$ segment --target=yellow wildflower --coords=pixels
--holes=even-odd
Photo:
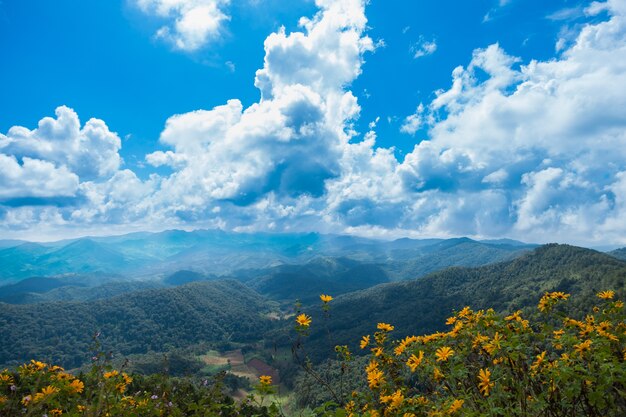
[[[367,336],[363,336],[361,341],[360,344],[360,348],[363,349],[364,349],[369,345],[370,341],[370,337],[368,334]]]
[[[574,350],[578,352],[581,356],[586,352],[590,351],[592,342],[589,338],[588,340],[574,346]]]
[[[621,300],[620,301],[616,301],[614,304],[614,307],[619,309],[623,308],[624,304]]]
[[[460,410],[464,403],[464,400],[460,399],[455,399],[451,404],[448,409],[447,411],[450,415],[455,413]]]
[[[394,330],[394,326],[391,325],[386,323],[378,323],[377,328],[378,329],[380,330],[389,332]]]
[[[52,409],[49,411],[49,415],[52,416],[59,416],[63,414],[63,411],[60,409]]]
[[[403,401],[404,401],[404,397],[401,391],[402,390],[396,390],[393,394],[384,396],[381,396],[380,399],[382,403],[389,404],[388,410],[397,409],[401,406]]]
[[[378,357],[382,355],[383,353],[383,349],[380,347],[374,347],[376,348],[372,348],[371,350],[374,355],[374,356]]]
[[[301,313],[303,314],[298,315],[296,319],[296,323],[300,326],[305,327],[309,327],[311,323],[311,317],[306,315],[307,314]]]
[[[444,375],[438,367],[434,367],[433,374],[433,378],[437,381],[438,381],[444,378]]]
[[[420,350],[417,355],[413,354],[410,356],[406,363],[409,368],[410,368],[412,372],[415,372],[416,368],[422,363],[424,356],[424,352]]]
[[[59,392],[59,388],[48,385],[41,390],[41,392],[35,394],[34,399],[33,397],[33,402],[38,402],[46,399],[46,398],[51,396]]]
[[[4,374],[0,374],[0,383],[6,384],[9,385],[14,383],[13,379],[11,375],[3,373]]]
[[[27,406],[31,401],[31,395],[28,395],[22,398],[21,403],[25,406]]]
[[[327,303],[333,300],[333,297],[329,295],[322,294],[321,296],[320,294],[320,298],[323,303]]]
[[[490,391],[496,384],[490,380],[491,373],[488,369],[484,368],[479,370],[478,378],[479,382],[478,385],[480,391],[484,396],[488,396]]]
[[[445,346],[436,350],[435,354],[437,363],[438,362],[444,362],[448,360],[452,355],[453,357],[454,351],[449,347]]]
[[[610,300],[614,298],[615,292],[612,290],[608,290],[606,291],[602,291],[598,293],[597,292],[597,297],[601,299]]]
[[[37,370],[41,370],[48,366],[48,365],[42,362],[34,360],[31,360],[31,365]]]
[[[538,369],[539,369],[544,362],[547,351],[543,351],[542,353],[536,356],[536,361],[532,364],[530,368],[533,374],[536,374]]]
[[[501,343],[500,343],[503,339],[502,335],[499,334],[499,332],[495,332],[493,339],[489,342],[484,345],[483,347],[490,355],[497,351],[501,348]]]
[[[84,384],[80,380],[76,379],[72,381],[71,381],[69,385],[70,393],[82,393],[84,389]]]
[[[122,373],[122,376],[125,384],[130,384],[133,380],[134,379],[127,374],[126,373]]]
[[[119,372],[116,370],[115,370],[108,372],[104,373],[104,377],[105,379],[109,379],[115,377],[119,375]]]
[[[368,383],[370,388],[376,388],[380,386],[384,381],[384,375],[382,371],[378,369],[374,369],[367,373],[367,377]]]
[[[262,386],[268,386],[272,384],[272,377],[267,375],[262,375],[259,377],[259,381]]]
[[[448,325],[452,325],[457,321],[457,317],[452,316],[454,317],[450,317],[446,320],[446,324]]]
[[[3,395],[0,395],[0,405],[1,405],[7,401],[7,397]]]

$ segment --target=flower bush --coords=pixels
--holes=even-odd
[[[536,321],[524,318],[520,311],[505,316],[490,310],[473,311],[467,306],[448,319],[449,331],[391,341],[390,336],[394,326],[383,323],[378,324],[376,333],[363,337],[359,347],[370,350],[370,358],[366,371],[370,392],[353,393],[353,398],[344,408],[346,415],[415,417],[424,416],[622,416],[626,415],[626,326],[623,302],[614,300],[614,291],[598,292],[598,305],[592,307],[589,313],[579,320],[569,317],[558,307],[570,296],[561,292],[546,293],[537,304],[541,314]]]

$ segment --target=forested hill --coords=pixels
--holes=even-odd
[[[534,310],[540,297],[546,291],[563,291],[573,294],[570,302],[574,308],[583,302],[593,303],[596,291],[612,288],[622,297],[626,286],[626,262],[596,251],[565,245],[549,244],[513,260],[477,268],[451,268],[416,280],[380,285],[376,287],[342,296],[333,301],[330,328],[337,344],[350,344],[354,347],[362,335],[374,332],[377,321],[394,324],[398,335],[421,334],[438,331],[453,310],[459,310],[467,305],[477,309],[491,307],[499,311],[512,311],[526,308]],[[318,327],[312,326],[311,341],[314,345],[317,338],[325,338],[326,334]],[[321,314],[313,313],[313,323],[322,321]]]
[[[244,341],[258,340],[272,323],[263,314],[269,311],[265,299],[239,282],[230,280],[194,283],[174,288],[144,290],[94,302],[62,302],[19,305],[0,304],[0,364],[7,365],[22,363],[31,359],[46,360],[69,368],[77,366],[89,360],[89,352],[94,332],[99,331],[105,348],[116,353],[126,354],[164,351],[166,348],[179,347],[201,342]]]
[[[626,247],[623,247],[609,252],[610,255],[622,260],[626,260]]]

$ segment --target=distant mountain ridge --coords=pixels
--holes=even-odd
[[[116,273],[131,278],[151,279],[170,275],[180,270],[189,270],[195,273],[207,275],[227,276],[244,269],[266,269],[281,265],[303,265],[317,257],[346,258],[370,264],[390,264],[387,272],[392,280],[416,277],[440,268],[454,265],[475,266],[506,259],[536,246],[515,242],[479,242],[467,238],[453,239],[402,239],[387,241],[348,236],[307,233],[299,234],[235,233],[218,230],[199,230],[191,232],[173,230],[157,233],[134,233],[122,236],[94,237],[40,244],[16,241],[3,241],[8,247],[0,246],[0,286],[35,276],[52,276],[71,273]]]

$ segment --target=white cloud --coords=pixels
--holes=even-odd
[[[319,11],[314,17],[301,19],[301,30],[289,34],[284,28],[266,38],[264,63],[254,80],[263,98],[246,109],[238,98],[209,110],[199,110],[169,118],[159,140],[167,149],[146,155],[149,165],[171,167],[173,174],[140,180],[132,171],[120,169],[119,138],[101,121],[89,121],[82,129],[76,115],[67,107],[57,111],[57,119],[44,118],[37,129],[13,128],[0,141],[3,161],[0,182],[19,184],[4,198],[66,196],[73,198],[71,205],[0,207],[0,226],[4,231],[45,225],[63,228],[126,225],[148,229],[170,227],[221,227],[233,230],[311,230],[360,233],[383,236],[508,236],[530,241],[568,241],[576,243],[623,242],[626,235],[626,2],[621,0],[590,6],[589,15],[607,9],[610,20],[583,26],[558,57],[550,60],[523,62],[495,44],[475,50],[468,64],[454,69],[450,86],[403,120],[402,131],[411,134],[422,128],[428,136],[403,158],[398,158],[394,149],[376,147],[376,122],[361,139],[353,129],[361,107],[349,88],[361,71],[365,53],[375,48],[367,35],[363,0],[317,0]],[[28,177],[49,193],[20,194]]]
[[[117,134],[110,131],[102,120],[92,118],[81,128],[77,114],[70,108],[62,106],[55,109],[56,118],[46,117],[39,121],[38,127],[32,131],[26,128],[17,126],[11,128],[6,135],[0,134],[0,152],[21,159],[26,157],[48,161],[58,166],[65,166],[83,180],[90,180],[110,175],[118,169],[121,163],[121,159],[118,152],[121,147],[121,140]]]
[[[407,134],[414,135],[422,126],[424,124],[423,115],[425,109],[423,104],[421,102],[416,109],[415,113],[408,116],[404,119],[403,123],[400,128],[400,131]]]
[[[415,44],[411,46],[410,51],[414,59],[422,57],[433,54],[437,49],[437,44],[435,40],[426,40],[422,35],[419,40]]]
[[[156,37],[163,39],[168,42],[175,48],[187,52],[193,52],[220,38],[222,34],[224,23],[231,18],[223,10],[230,4],[230,0],[134,0],[139,8],[145,13],[154,15],[169,20],[168,24],[161,27],[156,33]]]
[[[57,167],[50,162],[24,157],[20,164],[14,156],[9,156],[0,153],[0,200],[23,198],[69,197],[74,196],[77,190],[79,181],[77,176],[68,170],[66,166]]]

